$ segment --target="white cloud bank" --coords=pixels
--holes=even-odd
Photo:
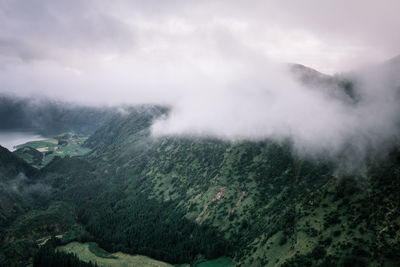
[[[387,142],[392,142],[399,137],[400,109],[400,83],[394,83],[387,78],[388,73],[380,67],[369,69],[357,75],[357,82],[354,88],[357,94],[357,101],[353,102],[344,101],[340,98],[334,98],[329,92],[335,88],[308,88],[296,81],[285,69],[274,64],[257,65],[255,66],[247,65],[237,70],[233,78],[226,82],[220,87],[208,83],[207,88],[184,96],[175,103],[169,116],[156,121],[152,128],[154,135],[216,136],[224,139],[235,140],[258,140],[269,138],[281,141],[291,139],[298,152],[309,155],[354,156],[362,160],[368,150],[379,150],[385,146]]]

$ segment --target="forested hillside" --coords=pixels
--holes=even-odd
[[[180,138],[176,137],[155,138],[150,136],[149,127],[153,119],[166,111],[155,107],[137,109],[129,115],[115,117],[111,123],[100,128],[87,142],[94,152],[83,158],[57,158],[39,172],[39,182],[47,186],[48,198],[43,200],[41,208],[35,208],[17,219],[8,229],[7,239],[3,239],[3,247],[10,246],[10,240],[26,240],[22,243],[34,252],[34,240],[53,234],[61,234],[63,244],[72,241],[94,241],[109,252],[120,251],[132,254],[141,254],[171,263],[193,263],[222,256],[231,257],[237,264],[245,266],[273,266],[282,264],[286,266],[323,265],[365,265],[378,266],[382,264],[397,265],[400,261],[399,211],[400,199],[400,154],[397,147],[380,159],[370,158],[366,176],[342,175],[335,170],[334,163],[327,160],[306,160],[293,154],[290,142],[277,143],[272,141],[231,143],[215,139]],[[14,247],[6,250],[19,250]]]
[[[6,149],[0,146],[0,266],[24,266],[32,262],[34,256],[38,251],[40,244],[45,243],[53,234],[65,234],[64,240],[75,240],[78,238],[84,238],[88,235],[82,226],[76,222],[75,209],[69,204],[53,200],[51,196],[53,190],[51,186],[41,180],[39,171]],[[62,255],[59,252],[56,256],[48,255],[46,259],[54,258],[55,262],[57,262],[56,258],[63,256],[58,262],[76,262],[73,257]]]
[[[273,141],[229,143],[211,139],[169,138],[156,139],[146,136],[132,140],[121,135],[113,135],[114,140],[128,140],[87,159],[96,166],[95,170],[111,183],[108,188],[108,195],[112,192],[111,188],[120,188],[114,195],[108,211],[85,215],[90,223],[90,217],[96,218],[91,232],[108,240],[104,244],[123,244],[124,237],[106,236],[107,229],[118,229],[117,233],[130,227],[128,223],[120,229],[123,220],[129,220],[129,213],[141,197],[177,211],[187,219],[199,225],[211,227],[229,247],[222,254],[231,256],[244,265],[274,265],[283,263],[302,266],[308,262],[319,264],[350,263],[354,262],[379,264],[383,262],[393,263],[399,261],[399,237],[396,230],[399,226],[400,154],[395,148],[382,159],[371,158],[368,164],[368,170],[365,176],[345,176],[337,173],[332,162],[326,161],[305,160],[292,154],[290,142],[278,144]],[[124,123],[130,129],[129,123],[135,124],[136,118],[126,118]],[[108,199],[102,195],[94,203]],[[177,259],[160,258],[174,262],[181,262]],[[98,132],[109,130],[106,126]],[[94,209],[88,208],[90,214]],[[133,244],[126,243],[128,248]],[[121,217],[113,216],[121,213]]]

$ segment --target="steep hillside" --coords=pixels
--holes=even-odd
[[[13,154],[5,148],[1,146],[0,147],[0,181],[6,181],[12,179],[21,172],[29,176],[35,176],[36,172],[36,170],[21,159]]]
[[[119,145],[135,141],[144,136],[149,136],[149,128],[152,124],[153,120],[168,112],[167,108],[159,106],[144,105],[140,106],[127,108],[124,113],[120,113],[115,115],[103,126],[101,130],[95,132],[85,143],[87,147],[91,148],[96,152],[100,152],[105,149],[110,149]]]
[[[7,228],[19,215],[23,214],[31,208],[32,203],[29,203],[32,198],[32,194],[34,191],[32,186],[35,182],[37,175],[36,169],[30,166],[21,159],[14,155],[6,149],[0,146],[0,247],[3,247],[4,243],[7,238]],[[0,261],[1,263],[4,256],[2,248],[0,254]]]
[[[31,194],[27,192],[26,189],[31,188],[31,184],[34,184],[37,177],[37,173],[35,169],[27,164],[21,159],[15,156],[6,149],[0,146],[0,228],[8,224],[20,214],[24,212],[29,204],[23,197],[24,193]],[[0,241],[3,237],[2,234],[2,230],[0,230]]]
[[[50,184],[54,188],[53,199],[69,203],[78,209],[78,219],[93,236],[95,241],[106,250],[142,254],[172,263],[194,262],[206,258],[214,258],[222,255],[231,257],[241,266],[268,266],[341,265],[368,264],[374,266],[399,263],[400,252],[398,231],[400,224],[399,210],[400,174],[399,152],[395,149],[383,159],[370,159],[366,177],[348,177],[337,175],[331,162],[308,160],[295,156],[292,152],[290,143],[277,144],[271,141],[230,143],[212,139],[174,138],[170,137],[156,139],[149,136],[149,130],[139,123],[143,120],[140,113],[115,118],[113,124],[118,128],[106,126],[99,129],[93,136],[101,136],[102,142],[91,144],[96,153],[84,159],[58,159],[42,170],[42,181]],[[133,130],[131,125],[138,125],[138,130]]]
[[[24,266],[30,262],[38,249],[37,245],[50,237],[50,235],[63,234],[65,242],[86,236],[85,230],[75,221],[76,217],[74,208],[65,203],[51,200],[50,196],[53,189],[49,184],[41,182],[38,170],[28,165],[27,163],[4,148],[0,146],[0,266]]]

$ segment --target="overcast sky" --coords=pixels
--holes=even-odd
[[[171,117],[154,123],[153,130],[154,134],[208,134],[231,138],[292,138],[299,149],[322,147],[327,150],[338,151],[356,136],[361,150],[366,150],[366,140],[385,140],[397,132],[398,98],[390,86],[382,87],[375,78],[361,89],[362,101],[355,107],[350,107],[319,92],[309,90],[295,81],[282,67],[287,62],[300,63],[329,74],[345,72],[389,59],[400,53],[400,2],[396,0],[337,0],[333,1],[311,0],[294,1],[282,0],[259,1],[255,0],[182,0],[160,1],[42,0],[33,1],[11,0],[0,0],[0,92],[10,92],[23,96],[39,95],[66,100],[94,104],[139,103],[159,103],[172,105]]]
[[[343,72],[366,64],[385,60],[400,53],[399,14],[400,2],[396,0],[377,1],[349,0],[322,1],[316,0],[289,1],[285,0],[253,1],[206,0],[200,1],[180,0],[162,1],[148,0],[144,1],[58,0],[23,1],[19,0],[0,0],[0,46],[1,90],[44,92],[48,94],[60,95],[56,90],[57,85],[70,90],[91,90],[96,87],[107,95],[109,90],[116,87],[125,100],[134,87],[147,87],[148,92],[138,98],[145,100],[154,99],[154,94],[159,94],[159,89],[149,89],[159,85],[156,79],[175,88],[182,85],[169,81],[179,74],[183,79],[193,80],[192,74],[197,78],[201,75],[230,75],[228,67],[254,58],[280,62],[294,62],[306,65],[327,73]]]

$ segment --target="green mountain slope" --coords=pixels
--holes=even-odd
[[[21,159],[14,155],[6,149],[0,146],[0,249],[0,262],[4,264],[6,257],[6,249],[5,244],[9,242],[8,228],[17,217],[25,213],[33,206],[30,202],[35,194],[35,188],[31,186],[34,184],[37,177],[37,171],[26,163]]]
[[[28,176],[35,176],[36,174],[36,170],[21,159],[13,154],[5,148],[1,146],[0,147],[0,180],[3,181],[9,180],[13,178],[21,172],[27,175]]]
[[[0,146],[0,226],[6,225],[19,214],[23,213],[26,204],[22,195],[21,192],[24,188],[28,188],[31,183],[33,183],[37,175],[36,169],[30,166],[21,159],[14,155],[6,149]]]
[[[371,159],[368,165],[367,177],[352,177],[335,175],[334,165],[326,161],[305,160],[292,154],[290,143],[277,144],[273,141],[229,143],[212,139],[168,138],[155,139],[149,136],[149,129],[137,122],[146,121],[140,112],[114,119],[112,126],[101,127],[91,138],[98,137],[99,142],[92,141],[91,146],[96,152],[84,159],[68,158],[55,160],[41,171],[41,180],[54,188],[52,199],[69,203],[78,210],[78,221],[83,224],[100,246],[108,250],[142,254],[172,263],[195,262],[200,259],[227,256],[233,258],[237,264],[245,266],[274,266],[283,264],[287,266],[368,264],[374,266],[399,263],[399,214],[400,170],[398,150],[394,150],[382,160]]]
[[[53,188],[48,184],[41,181],[39,171],[26,163],[26,162],[4,148],[0,146],[0,266],[24,266],[30,262],[37,251],[39,244],[48,239],[50,235],[63,234],[65,242],[72,240],[76,240],[87,235],[83,227],[76,223],[76,218],[75,209],[66,203],[52,200],[51,195]]]
[[[133,107],[126,109],[126,113],[117,114],[97,131],[92,134],[85,143],[87,147],[91,148],[96,152],[101,152],[106,149],[110,150],[114,147],[127,143],[135,142],[140,139],[149,135],[149,128],[152,124],[153,120],[168,112],[168,109],[163,107],[158,106],[142,105],[144,106]]]

